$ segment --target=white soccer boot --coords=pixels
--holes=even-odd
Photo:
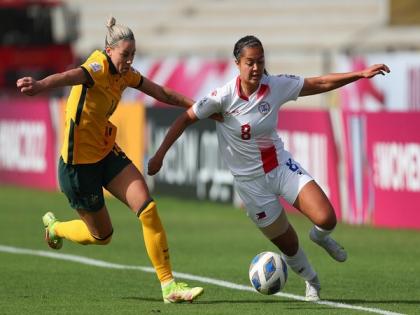
[[[332,258],[339,262],[343,262],[346,261],[347,257],[347,253],[342,246],[328,235],[323,238],[325,239],[319,240],[316,236],[315,227],[313,227],[310,232],[309,236],[311,240],[317,244],[325,249]]]
[[[313,302],[321,300],[320,299],[320,294],[321,286],[319,280],[317,276],[316,276],[311,280],[309,281],[305,281],[306,285],[305,301],[309,301]]]

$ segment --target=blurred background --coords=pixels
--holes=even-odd
[[[0,185],[14,185],[57,191],[56,164],[63,134],[63,116],[68,89],[62,89],[34,98],[19,95],[14,83],[21,76],[33,76],[37,79],[78,66],[96,49],[103,49],[108,16],[114,16],[119,23],[129,26],[136,36],[137,52],[134,65],[143,75],[160,84],[168,86],[197,100],[237,75],[232,53],[234,42],[246,35],[256,35],[264,45],[268,72],[272,74],[286,73],[307,77],[333,72],[356,71],[375,63],[386,63],[391,69],[391,74],[368,80],[361,80],[342,89],[322,95],[301,98],[280,110],[278,130],[288,148],[302,165],[310,171],[331,199],[341,220],[351,224],[366,224],[383,227],[420,229],[420,0],[272,0],[258,1],[236,0],[188,0],[18,1],[0,0]],[[242,205],[234,190],[232,178],[218,154],[214,121],[202,121],[186,133],[169,153],[163,169],[156,177],[146,177],[151,189],[161,194]],[[125,92],[119,108],[112,119],[119,127],[118,142],[141,170],[160,144],[168,127],[180,112],[132,90]]]

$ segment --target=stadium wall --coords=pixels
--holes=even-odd
[[[353,224],[370,224],[383,227],[420,229],[420,124],[420,112],[370,112],[338,111],[339,123],[333,121],[338,119],[327,110],[296,110],[286,109],[279,112],[279,134],[283,137],[286,147],[317,180],[333,203],[341,220]],[[61,128],[56,128],[49,100],[42,99],[29,102],[20,100],[0,102],[0,183],[52,190],[57,189],[56,172],[56,161],[58,156]],[[233,185],[233,178],[222,161],[218,152],[214,120],[204,120],[189,130],[168,153],[163,169],[156,177],[146,177],[152,191],[177,197],[203,199],[240,204]],[[114,120],[119,129],[120,136],[117,140],[139,168],[143,169],[143,163],[156,151],[171,124],[181,111],[161,107],[145,108],[139,103],[128,105],[121,104]],[[342,126],[338,133],[337,126]],[[342,141],[343,147],[337,144]]]
[[[293,110],[286,104],[279,117],[279,131],[287,147],[301,164],[312,173],[332,201],[342,221],[354,224],[372,224],[378,226],[420,228],[419,208],[420,200],[420,172],[419,139],[414,136],[419,133],[419,100],[417,88],[420,76],[420,55],[415,53],[405,53],[399,55],[389,54],[357,56],[341,55],[336,61],[337,71],[352,71],[371,63],[384,62],[391,66],[392,73],[386,77],[360,81],[339,90],[336,102],[343,106],[326,109],[307,110],[300,108]],[[0,183],[56,190],[56,162],[61,144],[64,103],[53,99],[20,98],[16,99],[1,99],[0,104]],[[177,196],[241,204],[233,186],[232,177],[218,155],[214,121],[204,121],[185,133],[169,155],[164,168],[158,176],[146,177],[152,190],[161,193],[171,193]],[[123,101],[113,118],[119,127],[119,143],[140,169],[161,142],[169,125],[180,112],[166,107],[135,91],[124,94]],[[200,98],[236,74],[236,70],[229,59],[199,59],[186,60],[169,58],[165,59],[143,59],[140,69],[145,76],[196,99]],[[146,110],[142,104],[148,104]]]

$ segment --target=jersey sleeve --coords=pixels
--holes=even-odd
[[[106,71],[104,61],[98,58],[95,58],[95,55],[91,55],[81,67],[83,69],[85,73],[88,77],[88,84],[89,86],[93,86],[96,81],[103,76],[106,75]]]
[[[202,119],[207,118],[212,115],[212,114],[221,112],[221,102],[220,97],[219,97],[213,92],[212,94],[205,97],[200,100],[193,105],[192,108],[193,112],[194,112],[198,119]]]
[[[275,78],[276,90],[282,93],[282,95],[284,102],[295,100],[299,97],[299,95],[304,83],[304,78],[299,76],[283,74],[273,77]]]
[[[130,67],[130,69],[127,74],[127,85],[130,87],[135,88],[139,88],[141,85],[143,81],[143,77],[138,70],[137,71],[134,67]]]

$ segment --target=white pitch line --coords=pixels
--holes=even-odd
[[[36,250],[0,245],[0,252],[38,256],[74,262],[97,267],[116,269],[125,269],[138,270],[149,273],[155,273],[154,269],[150,267],[117,264],[81,256],[59,253],[50,251]],[[197,281],[237,290],[255,292],[255,290],[249,286],[232,283],[227,281],[177,272],[173,272],[174,276],[181,279]],[[313,302],[313,303],[330,306],[336,308],[341,308],[362,311],[386,315],[405,315],[403,314],[384,310],[353,305],[322,300],[323,301]],[[306,301],[303,296],[302,296],[280,292],[274,295],[301,301]]]

